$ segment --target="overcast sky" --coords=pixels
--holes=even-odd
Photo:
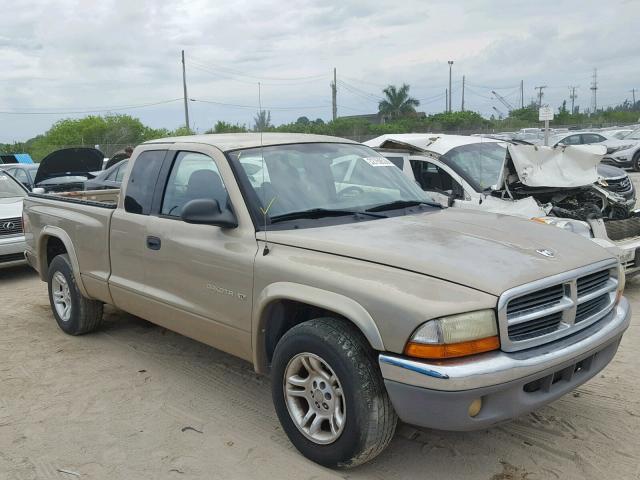
[[[493,106],[506,110],[491,94],[492,88],[516,105],[519,101],[519,81],[524,80],[525,104],[535,95],[534,86],[547,85],[544,101],[556,107],[569,96],[568,85],[578,85],[577,102],[582,108],[590,106],[593,68],[598,67],[598,105],[616,104],[631,97],[630,89],[640,87],[640,51],[638,47],[639,1],[540,1],[352,0],[184,0],[100,0],[17,0],[4,12],[0,40],[0,142],[22,141],[46,130],[55,120],[84,114],[17,115],[6,112],[61,112],[111,109],[136,116],[148,125],[173,129],[185,122],[182,101],[120,111],[115,108],[169,101],[182,97],[180,50],[185,49],[189,96],[197,101],[189,103],[192,127],[202,132],[219,120],[251,124],[258,100],[257,82],[261,80],[263,108],[271,109],[273,124],[291,121],[302,115],[329,120],[331,113],[330,84],[333,66],[338,69],[338,115],[374,113],[384,85],[410,83],[412,95],[421,100],[420,110],[432,113],[445,109],[444,91],[448,83],[448,60],[453,60],[453,108],[460,109],[462,74],[467,75],[466,108],[490,116]]]

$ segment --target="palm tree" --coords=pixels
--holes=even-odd
[[[260,110],[254,118],[254,131],[258,132],[259,131],[264,131],[271,127],[271,122],[270,111]]]
[[[414,114],[416,113],[415,107],[419,106],[420,102],[416,99],[409,96],[409,91],[410,87],[406,84],[403,84],[398,90],[395,85],[390,85],[383,90],[383,92],[386,98],[379,102],[379,113],[386,117],[393,118]]]

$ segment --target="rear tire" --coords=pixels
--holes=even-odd
[[[640,151],[636,153],[633,158],[632,167],[633,171],[637,172],[640,171]]]
[[[75,280],[71,263],[68,254],[55,256],[50,265],[48,272],[48,288],[51,307],[58,326],[66,333],[72,335],[79,335],[91,332],[97,329],[101,325],[103,314],[103,303],[88,299],[81,294]]]
[[[277,344],[272,363],[272,396],[276,411],[285,432],[295,447],[307,458],[326,467],[353,467],[371,460],[383,451],[392,439],[397,421],[397,417],[385,388],[374,351],[358,329],[348,322],[332,318],[318,318],[298,325],[289,330]],[[313,424],[321,418],[315,429]]]

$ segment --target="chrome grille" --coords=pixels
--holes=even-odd
[[[19,216],[18,218],[8,218],[0,219],[0,236],[17,235],[24,233],[23,232],[22,220]]]
[[[498,314],[502,349],[506,351],[515,351],[543,344],[574,333],[596,322],[608,314],[614,306],[617,286],[617,266],[615,262],[605,261],[593,265],[544,279],[509,290],[501,296],[498,306]]]
[[[611,179],[607,179],[606,182],[608,186],[608,190],[618,193],[626,193],[630,191],[632,187],[629,177],[621,177],[623,178]]]
[[[577,291],[578,297],[588,294],[594,291],[598,291],[606,284],[610,277],[610,273],[609,270],[604,270],[599,272],[598,272],[582,277],[577,280]]]

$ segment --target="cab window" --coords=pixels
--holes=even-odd
[[[204,154],[191,152],[180,152],[176,157],[167,183],[160,214],[173,217],[180,217],[183,208],[189,201],[199,199],[207,199],[216,200],[222,210],[228,206],[228,193],[223,183],[217,166],[212,158]]]

